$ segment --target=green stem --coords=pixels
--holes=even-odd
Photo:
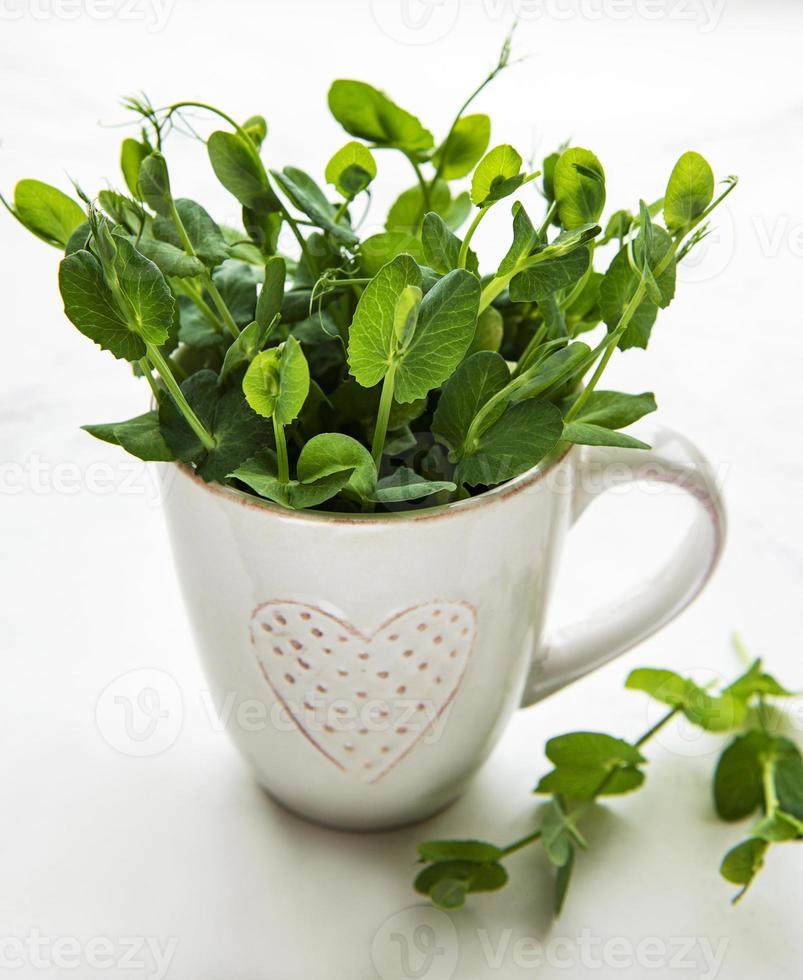
[[[152,375],[150,365],[147,358],[143,357],[138,362],[141,371],[148,383],[155,401],[158,407],[158,403],[160,392],[158,385]]]
[[[204,275],[204,281],[205,287],[230,334],[235,339],[240,336],[240,331],[226,303],[214,282],[210,272],[206,271]]]
[[[557,210],[557,205],[554,200],[549,206],[542,224],[538,230],[538,234],[539,240],[545,237],[555,215]]]
[[[383,381],[381,397],[377,417],[372,446],[372,456],[378,472],[379,471],[393,402],[396,366],[395,362],[392,362]]]
[[[568,310],[576,300],[582,293],[593,271],[593,262],[595,246],[596,243],[593,241],[588,244],[589,256],[589,264],[586,271],[560,305],[564,310]]]
[[[222,332],[225,327],[217,315],[206,302],[201,292],[191,280],[176,280],[175,284],[177,291],[181,292],[189,298],[207,320],[218,332]]]
[[[502,856],[506,857],[536,841],[543,835],[540,829],[525,836],[502,849]]]
[[[643,300],[646,293],[646,285],[642,279],[625,309],[617,326],[610,336],[606,349],[592,377],[566,415],[564,421],[568,423],[575,419],[582,408],[589,399],[606,368],[624,332],[633,316]]]
[[[189,404],[173,374],[169,365],[157,347],[148,343],[146,347],[148,359],[159,375],[180,411],[207,451],[213,450],[216,446],[216,441],[206,429]]]
[[[460,248],[458,259],[458,268],[465,269],[471,240],[479,225],[490,209],[490,205],[486,205],[480,209],[468,229]]]
[[[430,189],[423,175],[418,163],[410,153],[404,153],[413,168],[422,192],[422,215],[430,210],[431,204],[431,200]]]
[[[547,327],[546,323],[542,323],[536,330],[533,336],[528,343],[524,351],[519,359],[513,375],[514,378],[519,376],[525,370],[529,367],[528,361],[543,340],[547,331]]]
[[[771,813],[778,808],[778,799],[775,784],[775,757],[772,755],[762,758],[762,780],[765,810],[767,814]]]
[[[222,320],[234,339],[238,338],[240,331],[222,296],[214,283],[211,273],[206,268],[202,276],[205,287],[209,293]],[[194,247],[176,207],[174,200],[170,200],[172,220],[176,228],[184,250],[189,256],[197,257]]]
[[[671,721],[680,712],[679,706],[670,710],[633,743],[635,748],[641,748]],[[605,790],[616,774],[618,770],[614,767],[608,773],[596,789],[592,798],[585,801],[569,815],[569,819],[576,820],[587,810]]]
[[[280,483],[285,484],[289,483],[289,466],[287,446],[284,431],[284,427],[279,423],[274,415],[272,418],[276,447],[278,470],[278,476]]]

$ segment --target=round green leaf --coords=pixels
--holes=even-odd
[[[335,186],[344,197],[350,199],[367,188],[376,175],[377,171],[376,161],[368,148],[355,141],[350,141],[334,154],[326,166],[325,175],[327,182]]]
[[[21,223],[37,236],[58,247],[65,248],[72,234],[86,219],[85,213],[77,203],[58,189],[40,181],[32,179],[24,179],[17,183],[14,193],[14,211]]]
[[[494,148],[480,161],[473,175],[471,187],[471,200],[477,206],[481,206],[513,192],[521,184],[515,180],[520,176],[522,157],[511,145],[503,144]]]
[[[598,158],[589,150],[577,147],[565,150],[556,162],[553,177],[554,191],[561,225],[567,230],[585,224],[596,224],[602,213],[606,199],[604,170]]]

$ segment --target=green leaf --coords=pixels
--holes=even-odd
[[[753,731],[736,737],[725,749],[720,756],[714,776],[714,801],[718,816],[723,820],[743,820],[760,807],[764,799],[762,780],[761,754],[767,751],[771,743],[769,738],[761,732]]]
[[[247,263],[232,259],[228,259],[213,272],[213,279],[236,323],[241,328],[256,319],[257,295],[257,285],[262,279],[259,269]]]
[[[86,221],[86,215],[80,206],[72,199],[56,188],[34,179],[24,179],[17,183],[14,193],[14,213],[23,225],[31,232],[50,244],[64,249],[74,231]]]
[[[228,475],[245,460],[253,456],[269,439],[270,426],[248,406],[241,391],[236,388],[222,389],[214,371],[203,369],[195,373],[181,385],[181,389],[191,406],[215,441],[215,448],[207,453],[170,397],[160,401],[159,416],[161,429],[167,442],[175,456],[185,462],[197,464],[196,471],[206,482],[223,482]]]
[[[581,246],[565,254],[545,259],[517,274],[510,283],[510,297],[513,302],[526,302],[537,301],[562,289],[573,285],[580,280],[590,265],[590,254],[587,246]]]
[[[382,267],[401,255],[407,255],[419,263],[423,263],[425,259],[421,241],[418,236],[407,231],[397,231],[379,233],[364,240],[360,246],[360,262],[362,274],[367,277],[372,278],[378,275]]]
[[[120,294],[127,302],[127,310],[123,312],[107,284],[100,263],[90,252],[83,250],[73,253],[62,260],[59,271],[59,283],[67,317],[86,336],[118,358],[135,361],[146,355],[145,342],[159,346],[166,341],[172,325],[175,312],[174,298],[159,269],[133,248],[129,242],[120,236],[114,236],[115,255],[114,266]]]
[[[371,455],[367,448],[350,436],[340,433],[323,433],[314,437],[303,446],[297,465],[297,476],[302,483],[311,483],[336,473],[341,473],[345,470],[351,471],[346,487],[354,492],[360,497],[366,499],[372,495],[377,485],[377,472]]]
[[[572,378],[583,371],[588,363],[592,351],[584,342],[575,342],[550,354],[542,361],[527,369],[521,377],[524,384],[511,394],[511,401],[521,401],[551,393],[558,386],[564,385]]]
[[[408,255],[402,254],[384,266],[366,287],[358,303],[350,330],[348,356],[350,372],[362,386],[371,388],[383,379],[388,370],[398,342],[395,332],[395,319],[397,306],[406,289],[412,286],[420,289],[422,279],[421,272],[416,262]]]
[[[402,109],[381,92],[368,84],[358,81],[341,79],[335,81],[329,90],[328,103],[331,113],[344,129],[353,136],[384,146],[392,146],[413,154],[427,150],[433,146],[433,135],[424,128],[416,117]]]
[[[578,421],[565,424],[563,432],[562,440],[574,444],[597,446],[611,446],[643,450],[650,449],[649,444],[629,435],[598,425]]]
[[[758,659],[753,662],[745,673],[725,689],[735,697],[747,700],[756,695],[768,697],[792,697],[793,693],[784,688],[773,676],[766,673],[762,670],[762,660]]]
[[[127,186],[130,192],[135,198],[140,199],[140,191],[139,184],[141,163],[152,153],[152,148],[145,143],[131,138],[126,138],[123,142],[121,148],[120,166]]]
[[[483,351],[496,352],[500,350],[504,337],[504,320],[500,312],[494,306],[488,306],[479,316],[471,344],[465,356],[467,358],[475,353]]]
[[[160,346],[166,342],[174,321],[175,311],[175,299],[163,275],[156,265],[136,250],[126,238],[113,235],[116,252],[114,267],[120,292],[127,302],[130,326],[147,343]]]
[[[783,811],[794,816],[798,821],[803,821],[803,760],[797,746],[793,742],[776,736],[775,743],[776,752],[775,767],[775,787],[779,805]]]
[[[654,394],[649,392],[636,395],[611,391],[595,390],[586,401],[577,417],[577,421],[613,429],[619,429],[631,424],[648,414],[657,410]]]
[[[171,217],[172,196],[169,175],[166,162],[164,157],[159,151],[153,151],[141,163],[139,175],[139,193],[142,199],[153,211],[165,218]]]
[[[467,885],[465,881],[446,878],[435,883],[430,892],[430,898],[434,905],[445,910],[453,910],[462,907],[465,903]]]
[[[266,261],[265,266],[264,282],[257,301],[256,312],[256,321],[263,330],[268,328],[281,313],[283,302],[286,277],[286,262],[281,256],[272,256]]]
[[[453,198],[446,209],[440,213],[449,228],[453,231],[457,231],[464,223],[471,212],[472,205],[469,193],[467,191],[463,191]]]
[[[376,489],[369,498],[375,502],[387,505],[421,499],[443,491],[450,492],[456,490],[456,484],[448,481],[431,481],[421,476],[413,470],[407,467],[400,467],[391,474],[381,479],[377,484]]]
[[[458,471],[458,480],[472,486],[493,485],[507,481],[533,467],[553,451],[561,436],[563,425],[561,414],[555,406],[547,402],[528,400],[508,407],[502,416],[482,433],[474,446],[467,448],[467,453],[461,460]]]
[[[423,298],[420,307],[417,325],[407,346],[398,352],[398,364],[396,375],[395,397],[398,402],[412,402],[423,397],[432,389],[440,386],[453,372],[465,355],[472,341],[476,326],[481,289],[477,278],[465,270],[454,270],[438,281]]]
[[[672,171],[664,198],[664,217],[668,231],[674,235],[681,234],[703,215],[713,198],[715,183],[713,171],[705,159],[699,153],[688,151],[680,157]]]
[[[175,201],[176,209],[197,257],[208,267],[214,267],[226,260],[229,256],[229,248],[219,227],[203,207],[194,201],[186,198],[180,198]],[[154,236],[183,250],[183,244],[171,219],[159,218],[154,223]]]
[[[555,165],[553,177],[554,190],[560,224],[568,230],[584,224],[598,222],[604,208],[606,198],[604,169],[595,154],[586,149],[575,147],[566,150],[561,154]]]
[[[582,767],[608,767],[619,762],[637,765],[644,762],[644,758],[636,747],[623,740],[603,733],[589,732],[575,732],[550,739],[546,745],[546,756],[555,766]]]
[[[309,392],[310,380],[309,368],[301,346],[291,335],[282,345],[257,354],[251,362],[243,380],[243,389],[247,402],[256,413],[264,417],[274,417],[278,424],[287,425],[297,417]]]
[[[744,720],[747,711],[744,703],[726,692],[717,697],[711,695],[690,680],[668,670],[641,668],[630,672],[625,685],[628,689],[643,691],[655,699],[673,707],[680,708],[689,720],[708,731],[721,732],[737,728]]]
[[[484,863],[461,860],[434,862],[418,874],[413,887],[420,893],[431,896],[438,882],[451,882],[455,881],[464,883],[464,892],[475,892],[494,891],[504,887],[508,880],[508,876],[503,866],[497,863]]]
[[[454,180],[468,175],[486,151],[490,140],[491,126],[491,119],[486,114],[471,114],[462,117],[457,121],[450,134],[433,155],[432,162],[445,180]]]
[[[631,267],[626,245],[614,258],[600,286],[599,302],[602,316],[611,331],[617,326],[624,310],[638,288],[640,277]],[[656,320],[658,306],[667,307],[674,296],[676,275],[676,268],[674,258],[660,275],[655,276],[655,282],[662,298],[659,304],[647,297],[640,303],[619,344],[621,349],[637,346],[643,348],[647,346],[652,326]],[[659,226],[652,226],[652,239],[649,252],[649,268],[654,272],[659,264],[673,247],[672,238]],[[643,261],[641,250],[641,235],[636,241],[638,261]]]
[[[442,439],[458,459],[463,453],[465,440],[472,422],[480,409],[495,395],[505,388],[510,380],[510,371],[506,361],[501,355],[491,352],[479,352],[467,358],[445,384],[433,419],[432,432]],[[504,405],[500,403],[499,414],[504,410]]]
[[[238,134],[220,131],[211,134],[207,142],[207,148],[211,164],[220,183],[245,207],[258,214],[280,211],[280,204],[268,181],[264,168],[255,156],[255,148],[247,144]]]
[[[364,145],[355,141],[350,141],[334,154],[327,164],[325,171],[325,177],[328,183],[332,184],[346,199],[350,200],[368,187],[377,174],[376,159]]]
[[[453,860],[459,860],[482,863],[493,863],[498,861],[504,856],[502,850],[494,845],[481,840],[437,840],[422,843],[418,847],[418,852],[421,859],[427,862],[437,862]]]
[[[764,864],[764,858],[768,845],[766,841],[758,839],[747,839],[729,851],[725,856],[720,867],[720,873],[727,881],[744,886],[733,900],[735,904],[745,894],[753,880]]]
[[[430,192],[428,200],[425,201],[422,188],[417,184],[401,193],[389,210],[385,225],[387,231],[403,232],[407,234],[418,234],[426,213],[432,212],[446,218],[450,209],[451,197],[448,185],[442,180],[438,180]]]
[[[203,274],[205,267],[201,259],[186,254],[183,249],[167,242],[144,235],[131,241],[140,253],[153,262],[166,277],[189,278]]]
[[[288,166],[281,171],[272,170],[271,174],[290,199],[293,204],[316,224],[330,233],[346,245],[355,245],[359,239],[347,225],[335,220],[336,210],[310,176],[298,168]]]
[[[490,150],[478,165],[472,178],[471,191],[471,199],[474,205],[481,207],[501,199],[516,191],[525,177],[521,174],[522,158],[514,148],[507,144],[502,144]]]
[[[461,241],[449,228],[442,218],[434,212],[430,212],[425,215],[422,227],[423,256],[426,264],[436,272],[443,275],[458,268],[461,245]],[[469,249],[466,267],[473,272],[478,271],[478,261],[475,253]]]
[[[267,136],[268,130],[267,120],[262,115],[255,115],[250,117],[242,124],[242,128],[252,140],[259,149]]]
[[[120,423],[89,425],[82,426],[83,430],[102,441],[119,446],[135,457],[147,461],[173,461],[175,458],[160,429],[158,413],[154,410],[137,417]]]
[[[352,474],[351,468],[339,471],[308,482],[293,480],[283,483],[279,480],[275,455],[272,450],[264,450],[255,456],[249,459],[228,475],[246,484],[259,495],[290,509],[302,510],[318,506],[335,496],[347,485]]]
[[[533,249],[538,243],[538,234],[521,202],[515,201],[512,207],[513,223],[513,241],[507,253],[500,264],[497,275],[501,277],[510,274],[519,262],[529,256]]]
[[[79,331],[99,345],[102,349],[110,351],[116,358],[135,361],[143,357],[147,351],[144,342],[130,327],[119,311],[112,295],[106,284],[100,264],[90,252],[81,250],[66,257],[61,263],[59,269],[59,284],[66,315]]]
[[[568,860],[561,866],[557,870],[555,885],[555,916],[559,917],[563,909],[570,881],[575,859],[575,849],[572,847]]]
[[[645,780],[644,772],[632,765],[617,765],[612,768],[606,768],[602,766],[592,766],[584,768],[567,766],[554,769],[540,780],[534,792],[551,795],[558,794],[574,800],[590,800],[600,796],[622,795],[638,789]]]
[[[274,328],[278,322],[278,316],[264,326],[255,321],[244,328],[230,346],[226,352],[224,360],[220,373],[220,382],[224,380],[235,370],[251,363],[255,356],[263,350]]]
[[[545,810],[541,827],[541,842],[551,863],[558,867],[563,867],[571,860],[573,849],[570,836],[567,832],[567,818],[558,799],[554,798],[547,806]]]

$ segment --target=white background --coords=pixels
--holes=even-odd
[[[265,150],[273,166],[296,163],[316,174],[345,138],[326,111],[325,94],[332,77],[358,77],[382,87],[442,136],[459,102],[490,66],[515,9],[522,15],[515,49],[531,57],[501,78],[476,105],[494,117],[494,142],[508,141],[537,158],[567,138],[593,149],[605,164],[613,208],[660,196],[673,161],[690,146],[706,154],[718,175],[741,177],[701,263],[685,271],[676,302],[660,319],[649,351],[619,356],[607,385],[657,392],[661,421],[694,437],[720,475],[731,516],[727,555],[710,589],[679,621],[626,657],[516,719],[468,796],[430,824],[394,834],[355,837],[314,828],[281,811],[258,791],[231,746],[210,720],[150,473],[77,429],[83,423],[124,419],[141,411],[146,396],[123,365],[98,352],[63,319],[55,279],[58,256],[7,219],[0,220],[2,364],[0,438],[3,598],[0,614],[0,937],[76,937],[81,977],[168,977],[172,980],[354,980],[403,977],[391,932],[409,933],[412,967],[420,964],[409,917],[382,923],[417,901],[410,888],[416,841],[435,836],[481,835],[507,842],[532,827],[537,804],[528,791],[545,768],[541,746],[550,735],[582,727],[635,737],[655,718],[640,695],[621,690],[628,669],[642,664],[697,670],[702,678],[733,675],[741,666],[728,645],[734,628],[789,686],[802,689],[803,541],[800,429],[803,107],[799,60],[803,9],[797,2],[554,0],[525,4],[444,0],[417,31],[405,26],[400,0],[346,2],[207,0],[90,4],[69,0],[0,0],[0,187],[26,175],[66,186],[68,174],[92,191],[116,182],[122,94],[144,88],[157,104],[189,97],[215,102],[240,119],[262,111],[272,128]],[[513,884],[499,895],[478,897],[452,919],[434,918],[439,949],[425,980],[446,979],[458,955],[460,977],[672,977],[778,978],[794,976],[799,961],[803,854],[794,844],[776,848],[744,905],[730,908],[731,888],[716,874],[720,858],[744,830],[716,822],[708,788],[719,742],[677,729],[653,745],[647,788],[598,812],[585,824],[592,848],[580,858],[564,917],[550,923],[551,874],[537,849],[509,861]],[[685,518],[684,500],[636,491],[596,504],[572,536],[554,618],[568,621],[657,565]],[[119,697],[134,694],[144,679],[162,696],[161,754],[140,759],[127,754]],[[178,136],[169,150],[180,194],[199,197],[224,220],[237,217],[231,200],[215,184],[202,147]],[[126,970],[119,937],[147,937],[173,952],[166,975],[143,954]],[[409,178],[402,162],[383,155],[377,212]],[[478,247],[489,262],[501,254],[505,222],[483,226]],[[9,975],[62,976],[51,949]],[[543,942],[552,960],[535,970],[519,939]],[[105,969],[85,963],[91,940],[110,940]],[[719,972],[706,969],[704,949],[726,940]],[[128,677],[103,694],[116,678],[143,667],[158,673]],[[427,15],[419,0],[409,0],[407,15]]]

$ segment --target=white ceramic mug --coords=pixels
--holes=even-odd
[[[267,791],[290,809],[317,822],[348,829],[387,829],[429,816],[456,798],[490,751],[516,707],[536,701],[628,649],[677,615],[701,590],[718,560],[724,537],[724,508],[707,463],[693,446],[676,434],[658,431],[651,451],[575,447],[483,496],[412,514],[357,516],[288,511],[217,485],[206,485],[185,468],[162,463],[165,505],[176,561],[194,631],[215,704],[228,704],[229,732]],[[557,636],[542,636],[565,533],[590,500],[614,483],[644,479],[678,484],[700,503],[696,522],[658,577],[595,618]]]

